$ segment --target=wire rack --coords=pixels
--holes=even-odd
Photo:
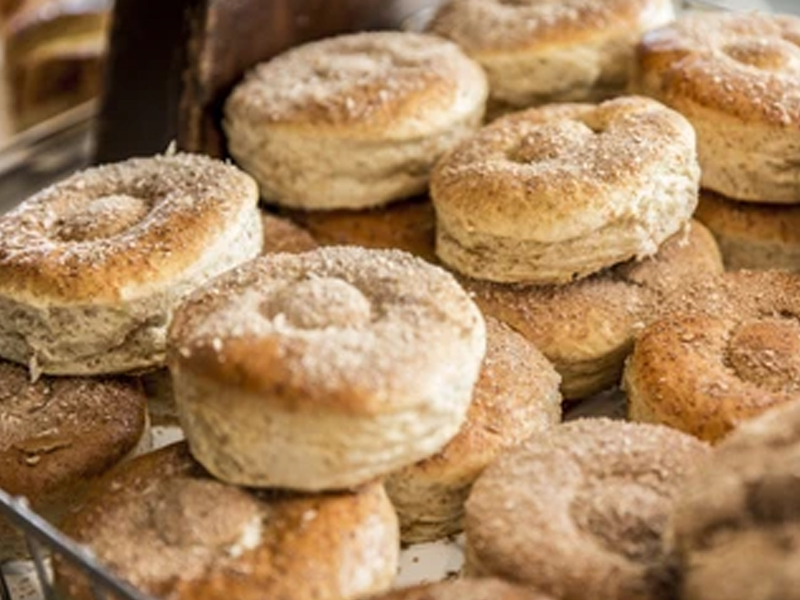
[[[151,596],[146,594],[111,574],[108,570],[101,566],[88,549],[69,539],[29,508],[26,498],[14,497],[0,489],[0,516],[22,533],[32,564],[38,590],[43,600],[55,600],[59,597],[54,587],[48,556],[52,552],[82,573],[90,584],[94,597],[98,600],[103,600],[111,597],[122,600],[156,600]],[[2,564],[0,568],[0,600],[16,600],[12,594],[12,586],[9,581],[9,564]]]

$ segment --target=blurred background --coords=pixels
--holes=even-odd
[[[101,93],[107,39],[114,0],[0,0],[0,127],[0,155],[18,133],[82,104]],[[758,10],[800,13],[800,0],[685,0],[685,4],[740,10]],[[434,4],[437,0],[408,0],[409,10]]]

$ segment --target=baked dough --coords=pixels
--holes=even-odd
[[[486,70],[490,84],[492,113],[556,102],[575,101],[598,102],[624,93],[635,58],[635,46],[644,31],[664,24],[675,18],[671,0],[451,0],[439,8],[429,27],[430,31],[455,41]]]
[[[315,249],[318,245],[317,241],[309,231],[293,223],[290,219],[284,218],[262,211],[261,215],[264,239],[262,253],[267,254],[282,252],[299,253]]]
[[[664,310],[670,314],[648,326],[637,337],[634,349],[626,364],[624,375],[624,386],[628,396],[629,416],[632,420],[663,423],[710,441],[717,441],[741,423],[775,405],[800,400],[800,275],[777,271],[752,272],[737,271],[700,281],[668,301]]]
[[[466,567],[468,574],[496,576],[540,590],[562,600],[611,600],[673,598],[676,580],[670,548],[664,539],[668,518],[686,477],[709,452],[708,446],[693,437],[665,427],[594,418],[569,422],[535,435],[491,464],[475,483],[466,506]]]
[[[691,221],[691,227],[667,240],[655,255],[642,261],[632,260],[568,285],[528,286],[492,283],[470,279],[461,280],[483,312],[507,323],[536,345],[555,366],[562,378],[561,391],[565,399],[581,399],[601,391],[619,382],[624,361],[632,349],[634,334],[660,315],[658,308],[667,296],[684,286],[722,272],[723,266],[719,251],[709,231],[697,221]]]
[[[312,211],[294,211],[290,213],[291,218],[306,228],[320,245],[354,245],[369,248],[393,248],[406,251],[432,262],[438,262],[435,253],[435,214],[432,205],[427,195],[407,200],[396,202],[386,206],[362,210]]]
[[[179,443],[132,461],[94,487],[90,500],[64,523],[63,531],[80,543],[87,545],[108,569],[141,590],[156,597],[177,600],[246,600],[288,598],[295,600],[350,600],[388,589],[396,573],[399,550],[397,519],[379,481],[350,492],[310,496],[248,490],[214,480],[192,459],[185,444]],[[82,573],[78,573],[63,560],[55,560],[56,586],[76,600],[95,598]]]
[[[729,270],[746,269],[767,269],[774,268],[800,272],[800,206],[783,205],[735,201],[706,190],[701,190],[699,204],[694,216],[711,230],[717,241],[726,266]]]
[[[90,374],[120,372],[163,364],[167,324],[176,305],[185,294],[214,276],[258,255],[263,244],[255,181],[231,165],[198,155],[179,154],[138,159],[87,169],[41,191],[0,218],[0,357],[28,365],[34,378],[41,372],[56,374]]]
[[[329,247],[298,255],[278,254],[261,258],[225,275],[193,295],[177,312],[170,329],[169,363],[182,424],[195,457],[221,480],[244,485],[309,490],[348,488],[435,454],[458,432],[468,408],[485,350],[485,324],[478,309],[449,273],[404,252],[346,247]]]
[[[743,424],[717,447],[711,460],[687,482],[685,492],[678,503],[673,520],[674,535],[682,563],[683,583],[680,597],[689,600],[800,600],[800,571],[796,568],[800,557],[800,527],[797,502],[798,492],[797,474],[800,467],[800,403],[794,402],[773,409]]]
[[[593,418],[570,422],[535,435],[488,467],[475,484],[466,505],[466,567],[468,574],[496,576],[537,589],[563,600],[673,599],[677,580],[671,551],[664,537],[670,513],[686,479],[696,464],[709,454],[708,446],[692,437],[666,427]]]
[[[28,372],[24,367],[0,360],[0,489],[14,496],[25,496],[35,511],[52,522],[58,522],[66,512],[79,504],[88,484],[129,455],[146,450],[150,442],[147,426],[147,399],[139,383],[132,379],[110,378],[56,378],[44,377],[35,383],[30,382]],[[11,558],[20,558],[26,554],[24,542],[19,533],[0,516],[0,561]]]
[[[439,452],[433,456],[388,475],[385,480],[387,492],[398,513],[401,527],[401,540],[405,543],[432,541],[459,532],[463,529],[463,506],[472,485],[483,469],[505,450],[518,444],[527,438],[560,422],[561,412],[560,378],[551,364],[533,345],[520,335],[493,318],[487,318],[487,350],[466,419],[457,435]]]
[[[431,195],[437,215],[437,255],[447,265],[467,276],[494,281],[542,284],[570,282],[633,257],[642,258],[654,254],[665,239],[683,227],[696,207],[699,177],[693,129],[683,117],[654,100],[638,97],[623,97],[597,105],[579,104],[552,105],[509,115],[490,124],[439,162],[431,179]]]
[[[553,600],[550,596],[494,578],[464,578],[453,580],[446,580],[441,582],[422,584],[410,587],[394,590],[371,599],[372,600]]]
[[[753,202],[800,203],[800,26],[800,17],[747,12],[735,13],[708,11],[685,14],[673,24],[644,34],[639,51],[638,91],[656,98],[680,112],[691,122],[697,133],[698,154],[702,172],[702,185],[729,198]]]
[[[254,68],[234,90],[226,102],[224,124],[230,153],[240,165],[258,180],[264,199],[283,206],[310,209],[365,208],[421,193],[426,189],[432,164],[448,149],[473,133],[482,121],[488,89],[482,68],[463,54],[455,44],[433,36],[413,33],[384,31],[355,34],[330,38],[300,46]]]

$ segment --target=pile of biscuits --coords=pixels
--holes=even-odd
[[[740,143],[741,126],[719,128],[731,137],[708,144],[707,88],[691,86],[694,73],[726,74],[704,64],[721,54],[714,43],[685,53],[683,34],[734,30],[747,39],[722,43],[725,58],[783,79],[800,57],[800,18],[706,14],[672,19],[671,3],[660,0],[514,0],[451,0],[438,9],[428,33],[374,32],[335,37],[300,46],[254,68],[226,101],[224,123],[234,164],[176,152],[88,169],[42,191],[0,219],[0,357],[0,463],[0,488],[31,496],[36,507],[59,503],[64,533],[87,545],[110,570],[153,597],[166,598],[384,598],[684,599],[793,597],[794,524],[792,462],[800,436],[800,276],[787,272],[726,272],[712,233],[693,218],[701,188],[746,190],[756,176],[747,169],[713,166],[732,157],[716,147],[757,154]],[[770,80],[724,97],[722,107],[738,115],[746,91],[781,123],[767,160],[779,180],[763,197],[800,203],[800,169],[793,167],[794,95],[758,95],[779,85]],[[401,544],[436,540],[465,530],[465,579],[392,592]],[[139,436],[111,432],[111,425],[135,420],[142,435],[148,382],[163,378],[186,440],[123,462]],[[623,373],[633,423],[595,418],[562,423],[562,401],[578,401],[621,382]],[[66,476],[46,494],[42,483],[104,439],[106,462]],[[90,598],[92,585],[73,566],[55,558],[56,584],[71,598]],[[754,566],[722,586],[726,562],[744,553],[763,555],[769,583]],[[63,503],[69,484],[100,476],[74,506]],[[688,91],[695,112],[674,99],[674,90]],[[733,397],[734,378],[745,381],[746,399]],[[120,412],[137,399],[137,418]],[[783,36],[773,49],[768,31]]]

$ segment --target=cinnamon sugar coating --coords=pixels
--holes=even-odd
[[[33,503],[45,505],[60,488],[95,477],[104,472],[134,448],[145,431],[146,398],[140,386],[133,380],[105,378],[44,378],[32,384],[25,368],[0,360],[0,488],[11,494],[27,496]]]
[[[484,111],[488,88],[483,70],[454,44],[435,36],[405,32],[380,31],[344,35],[304,44],[255,67],[235,88],[226,102],[224,123],[230,152],[237,162],[258,180],[262,195],[268,201],[286,207],[310,209],[354,209],[376,206],[424,192],[434,162],[455,144],[469,136],[480,124]]]
[[[501,282],[545,284],[572,281],[633,257],[641,258],[654,254],[661,243],[681,228],[696,207],[699,176],[692,128],[683,117],[654,100],[638,97],[624,97],[598,104],[557,104],[512,114],[490,124],[439,162],[432,176],[431,195],[437,215],[437,255],[445,263],[467,276]]]
[[[753,203],[733,200],[706,190],[701,190],[699,204],[694,216],[711,230],[720,248],[726,267],[731,270],[742,269],[782,269],[800,272],[800,206],[788,206],[784,204]]]
[[[800,275],[778,271],[757,272],[730,272],[699,282],[670,298],[663,308],[666,316],[650,325],[638,336],[633,352],[626,365],[624,381],[629,400],[629,416],[635,420],[664,423],[710,441],[718,441],[738,425],[771,407],[800,399]]]
[[[436,113],[444,118],[463,91],[459,89],[459,76],[474,78],[472,63],[463,58],[455,46],[431,36],[405,32],[374,32],[334,37],[295,48],[266,63],[257,66],[236,89],[228,102],[227,112],[240,112],[242,118],[313,131],[315,135],[329,135],[338,130],[339,134],[363,139],[392,137],[403,138],[427,134],[427,120]]]
[[[657,98],[685,115],[697,131],[698,153],[703,175],[702,185],[728,197],[751,202],[784,203],[800,202],[800,70],[800,17],[754,13],[699,12],[684,15],[674,23],[645,34],[639,49],[639,75],[637,85],[639,91]]]
[[[631,350],[634,336],[645,324],[659,317],[659,307],[667,296],[696,281],[722,272],[723,268],[719,251],[709,231],[698,222],[692,221],[688,231],[680,232],[665,242],[654,256],[641,261],[631,260],[579,281],[564,285],[530,286],[499,284],[463,278],[461,283],[471,292],[483,312],[509,324],[537,346],[555,366],[562,378],[561,391],[566,399],[579,399],[601,391],[619,382],[625,358]]]
[[[429,27],[430,31],[454,41],[483,66],[487,73],[491,87],[490,115],[553,102],[582,101],[598,102],[624,93],[634,64],[635,46],[643,32],[671,21],[675,17],[672,3],[665,0],[463,0],[450,0],[440,6]]]
[[[797,475],[800,452],[800,403],[793,402],[771,409],[743,424],[717,447],[711,460],[687,483],[686,492],[678,505],[672,525],[684,573],[681,597],[690,600],[765,600],[777,598],[792,600],[800,599],[800,574],[798,570],[800,530],[797,496],[798,492]]]
[[[487,350],[465,421],[458,433],[442,450],[431,457],[390,474],[385,479],[386,489],[400,517],[402,541],[409,543],[430,541],[460,532],[463,528],[463,504],[474,481],[486,467],[505,450],[561,421],[561,396],[559,392],[560,377],[553,367],[534,345],[512,329],[489,316],[486,320],[487,332]]]
[[[550,596],[539,592],[514,585],[499,579],[489,578],[460,578],[439,582],[422,584],[396,590],[371,598],[371,600],[552,600]]]
[[[450,274],[408,254],[391,250],[372,250],[345,246],[324,248],[297,255],[281,254],[260,258],[213,281],[188,298],[171,325],[170,366],[176,371],[198,373],[255,393],[278,393],[268,401],[291,410],[321,408],[337,411],[376,414],[425,401],[403,390],[433,383],[446,356],[475,355],[482,359],[484,348],[484,324],[476,308]]]
[[[305,490],[321,490],[354,486],[433,454],[455,435],[465,416],[485,350],[485,325],[478,309],[450,274],[404,252],[348,247],[328,247],[301,254],[278,254],[260,258],[228,273],[193,294],[177,312],[170,329],[169,363],[181,420],[195,456],[218,477],[234,483]]]
[[[222,237],[228,222],[239,219],[243,211],[254,210],[257,197],[253,180],[232,166],[199,155],[178,155],[135,159],[88,169],[43,190],[0,218],[0,296],[39,305],[54,301],[66,303],[106,302],[137,298],[156,286],[172,281],[194,265],[207,248]]]
[[[45,189],[0,218],[0,357],[28,365],[35,379],[40,373],[74,375],[116,373],[163,364],[167,321],[181,298],[206,280],[259,254],[263,243],[255,181],[231,165],[198,155],[179,154],[138,159],[87,169]]]
[[[63,527],[67,534],[90,547],[101,562],[113,572],[146,592],[162,598],[194,600],[276,598],[345,600],[388,589],[396,571],[399,549],[396,517],[380,483],[372,483],[354,491],[305,497],[283,492],[259,492],[231,486],[212,479],[191,457],[185,444],[177,444],[135,460],[104,479],[81,510],[70,517]],[[83,578],[62,561],[55,562],[58,585],[76,598],[93,598]]]
[[[491,464],[475,484],[466,505],[466,567],[469,574],[499,576],[566,600],[590,598],[597,600],[672,599],[676,582],[673,555],[664,535],[670,513],[686,478],[709,453],[708,446],[692,437],[666,427],[629,423],[596,418],[569,422],[535,435]]]
[[[87,485],[130,454],[149,448],[150,440],[147,425],[147,397],[136,380],[121,378],[42,378],[32,384],[27,368],[0,360],[0,489],[14,496],[25,496],[35,512],[56,525],[65,513],[81,502]],[[27,552],[22,533],[0,516],[0,560],[26,558]]]

